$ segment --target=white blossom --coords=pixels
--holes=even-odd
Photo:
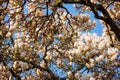
[[[20,20],[22,17],[22,15],[20,14],[18,14],[14,17],[18,20]]]
[[[28,4],[27,7],[29,11],[30,12],[34,11],[36,7],[37,4],[35,3],[33,4],[32,2]]]
[[[0,67],[0,72],[4,71],[3,70],[3,64],[1,62]]]
[[[98,47],[99,50],[104,49],[104,48],[106,44],[104,41],[100,41],[102,42],[99,42]]]
[[[89,59],[90,63],[94,63],[94,59],[91,58]]]
[[[117,58],[118,54],[117,52],[116,54],[115,54],[111,57],[111,61],[115,60]]]
[[[40,65],[42,68],[46,68],[46,64],[45,61],[42,60],[40,64]]]
[[[62,61],[58,59],[57,62],[57,66],[60,67],[61,67],[62,63]]]
[[[97,80],[95,78],[91,77],[90,76],[89,80]]]
[[[23,42],[19,42],[18,45],[19,48],[22,48],[24,44]]]
[[[18,63],[18,61],[15,61],[13,65],[13,68],[16,70]]]
[[[73,77],[73,73],[71,71],[67,72],[68,79],[69,78]]]
[[[0,37],[2,35],[2,31],[0,31]]]
[[[6,34],[6,37],[9,37],[7,38],[11,37],[12,33],[10,32],[9,32]]]
[[[52,59],[51,53],[49,52],[47,52],[47,56],[44,58],[49,61],[50,60]]]
[[[118,49],[116,48],[108,48],[107,53],[109,56],[117,55],[118,53]]]
[[[90,65],[87,63],[85,64],[87,68],[90,68]]]
[[[38,68],[36,71],[36,74],[40,76],[42,74],[42,70],[41,72]]]
[[[96,0],[91,0],[92,3],[96,3],[98,1]]]

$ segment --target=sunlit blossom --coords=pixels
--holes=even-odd
[[[71,71],[67,72],[67,74],[68,78],[72,78],[73,76],[72,72]]]
[[[6,1],[8,0],[0,1],[0,15],[1,13],[0,20],[0,79],[7,80],[18,79],[20,78],[26,80],[41,80],[39,79],[46,80],[51,80],[53,79],[58,80],[62,80],[62,78],[68,80],[90,80],[105,79],[111,80],[114,78],[119,78],[113,75],[119,75],[119,71],[115,70],[119,65],[119,56],[120,51],[119,44],[119,39],[117,34],[119,31],[115,31],[117,27],[113,27],[115,25],[119,27],[120,11],[119,12],[120,7],[120,3],[118,1],[114,1],[111,5],[112,0],[93,0],[87,1],[89,0],[79,1],[84,5],[78,4],[73,4],[77,11],[78,12],[73,15],[66,4],[62,2],[64,0],[12,0]],[[100,11],[99,17],[94,16],[99,19],[103,27],[103,31],[102,33],[98,31],[97,33],[93,33],[93,31],[98,29],[98,21],[92,17],[95,13],[90,13],[94,11]],[[110,15],[106,17],[102,9],[108,11],[105,13]],[[110,23],[108,19],[111,19]],[[73,7],[69,6],[71,9]],[[108,20],[104,20],[104,18],[107,19]],[[100,6],[100,8],[96,6]],[[89,3],[89,5],[86,4]],[[112,9],[111,7],[112,4]]]
[[[9,32],[6,34],[6,38],[7,36],[8,38],[12,36],[12,34],[13,33]]]

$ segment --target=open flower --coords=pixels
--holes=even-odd
[[[6,35],[7,38],[11,37],[12,35],[11,31],[10,33],[9,31]]]
[[[35,10],[37,4],[31,2],[31,4],[30,2],[27,6],[29,12],[31,12]]]
[[[67,74],[68,78],[72,78],[73,77],[73,73],[71,71],[67,72]]]

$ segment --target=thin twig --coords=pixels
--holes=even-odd
[[[110,31],[108,25],[106,24],[108,34],[110,38],[112,44],[110,45],[113,47],[114,47],[114,43],[112,39],[112,37],[110,33]]]
[[[46,15],[48,18],[48,2],[46,2],[46,9],[47,7],[46,11]]]
[[[105,9],[107,9],[109,6],[115,2],[115,0],[114,0],[110,3],[109,3]]]

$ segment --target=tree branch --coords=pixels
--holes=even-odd
[[[15,73],[10,67],[9,70],[11,72],[12,76],[17,78],[17,80],[21,80],[20,76]]]
[[[12,69],[13,68],[9,68],[9,71],[12,75],[14,77],[18,80],[21,80],[20,76],[15,73]],[[3,64],[8,67],[9,67],[7,63],[3,61]]]
[[[25,62],[33,66],[32,68],[37,68],[41,70],[42,71],[46,71],[51,75],[52,79],[53,80],[67,80],[64,78],[60,78],[60,77],[55,75],[50,69],[47,65],[46,68],[42,68],[42,67],[38,65],[33,62],[31,62],[27,60],[23,59],[25,58],[17,57],[19,58],[15,60],[17,60]],[[18,75],[14,75],[13,71],[10,69],[10,70],[15,77]],[[18,78],[17,76],[18,79],[19,80],[21,79]]]
[[[95,16],[95,18],[102,20],[106,23],[111,27],[111,31],[113,31],[120,42],[120,30],[113,20],[112,19],[106,9],[100,4],[95,4],[90,2],[90,0],[81,0],[77,1],[71,0],[62,0],[64,3],[69,4],[77,4],[75,3],[80,4],[82,4],[90,7]],[[103,15],[104,16],[99,16],[98,13],[99,10]],[[114,1],[118,1],[120,0],[116,0]]]

